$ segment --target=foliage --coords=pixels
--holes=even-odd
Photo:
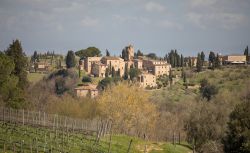
[[[158,59],[157,55],[154,53],[150,53],[145,56],[151,59]]]
[[[202,70],[202,62],[201,55],[202,54],[198,53],[196,66],[197,70],[197,72],[201,72]]]
[[[139,56],[143,56],[143,54],[139,49],[136,54],[135,52],[135,57],[138,58]]]
[[[157,114],[155,105],[149,101],[147,93],[135,86],[131,86],[127,84],[119,84],[116,86],[114,86],[103,92],[103,93],[98,101],[99,107],[102,117],[112,120],[113,124],[113,129],[118,132],[122,132],[127,134],[131,134],[141,136],[145,134],[151,135],[154,128],[155,118]]]
[[[106,48],[106,56],[110,56],[110,54],[108,50]]]
[[[116,73],[114,67],[112,67],[111,72],[112,77],[115,77],[116,75]]]
[[[165,59],[167,59],[168,63],[170,63],[173,68],[176,67],[182,67],[184,62],[184,59],[182,55],[179,55],[177,50],[171,50],[170,53],[169,53],[165,55]]]
[[[247,46],[244,51],[244,55],[246,56],[246,61],[249,61],[249,53],[248,46]]]
[[[31,62],[38,62],[39,61],[39,57],[37,51],[34,51],[34,53],[31,57]]]
[[[94,56],[100,57],[101,56],[101,52],[98,48],[94,47],[88,47],[87,49],[83,49],[76,52],[74,53],[82,59],[84,59],[88,57],[96,57]]]
[[[125,68],[124,77],[123,75],[124,80],[127,80],[129,75],[128,64],[127,63],[125,64]]]
[[[68,51],[67,55],[65,61],[66,59],[66,64],[67,68],[70,68],[75,67],[76,63],[75,55],[73,51]]]
[[[98,88],[99,88],[103,90],[105,89],[112,84],[113,80],[111,77],[105,77],[105,78],[101,80],[98,84]]]
[[[226,153],[249,153],[250,151],[250,126],[249,128],[250,122],[250,98],[248,97],[249,99],[236,106],[232,113],[230,115],[230,120],[228,123],[228,129],[227,134],[223,142],[225,147],[225,149],[224,147]],[[248,91],[250,95],[250,90]]]
[[[92,81],[91,77],[87,76],[83,76],[82,81],[82,82],[86,83],[90,82],[88,83],[92,82]]]
[[[218,91],[217,89],[214,85],[210,85],[206,79],[202,79],[204,80],[201,80],[200,85],[200,91],[202,95],[202,97],[207,99],[207,101],[210,101],[212,97],[218,93]]]
[[[131,80],[136,79],[141,73],[141,71],[139,69],[135,68],[131,68],[129,71],[129,75]]]
[[[23,107],[25,103],[25,99],[24,99],[22,90],[18,87],[18,77],[12,74],[15,68],[15,65],[12,59],[4,54],[5,53],[0,52],[0,94],[0,105],[3,105],[8,106],[14,108],[21,108]]]
[[[206,143],[209,141],[215,141],[217,145],[218,144],[223,136],[225,131],[225,124],[227,120],[227,117],[222,110],[225,109],[221,104],[221,103],[216,104],[214,103],[208,103],[198,102],[193,110],[190,115],[188,120],[187,121],[185,128],[186,129],[189,142],[194,145],[194,146],[198,152],[201,152],[202,148],[204,151],[204,146],[209,144]]]
[[[202,50],[201,55],[202,66],[204,66],[205,56],[204,52]]]
[[[23,51],[21,44],[22,43],[18,40],[16,40],[11,43],[13,44],[10,44],[8,49],[5,51],[6,55],[13,59],[15,66],[14,71],[12,73],[16,76],[17,76],[19,80],[18,83],[18,87],[21,87],[19,88],[24,89],[28,87],[28,82],[26,68],[28,64],[27,59],[24,52]]]

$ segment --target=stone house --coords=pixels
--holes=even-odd
[[[169,75],[169,72],[171,68],[171,65],[167,63],[167,61],[151,60],[143,60],[143,61],[142,65],[144,70],[148,71],[150,73],[154,74],[155,76],[168,75]]]
[[[226,55],[228,56],[223,56],[222,59],[222,63],[225,64],[244,64],[248,61],[246,61],[246,56],[244,55]]]
[[[89,74],[93,71],[90,70],[92,69],[92,65],[95,63],[99,63],[102,57],[86,57],[88,58],[84,59],[84,67],[85,71]]]
[[[156,81],[156,76],[152,74],[148,73],[142,73],[142,74],[138,76],[137,81],[139,82],[140,86],[144,88],[149,87],[155,87],[157,86]]]
[[[100,62],[98,63],[94,63],[92,66],[92,74],[96,77],[103,77],[104,79],[105,75],[106,69],[108,66],[107,65]]]
[[[94,98],[98,96],[98,90],[96,85],[90,84],[86,84],[88,85],[85,85],[74,88],[75,93],[77,97],[85,97],[89,96],[90,98]]]
[[[119,69],[120,71],[120,76],[123,76],[125,71],[125,64],[124,59],[123,59],[119,57],[106,56],[101,59],[101,63],[106,65],[108,67],[112,69],[113,66],[115,68],[113,69],[117,72]]]

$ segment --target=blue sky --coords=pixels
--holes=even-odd
[[[13,39],[20,39],[26,54],[32,54],[35,50],[42,51],[53,50],[56,52],[65,54],[69,50],[77,50],[86,48],[90,46],[95,46],[104,51],[108,49],[112,55],[119,55],[124,47],[129,44],[134,45],[136,51],[139,49],[145,53],[153,52],[162,56],[172,49],[176,49],[185,56],[190,55],[194,56],[201,51],[209,52],[211,50],[224,54],[237,53],[242,53],[245,47],[250,44],[250,0],[0,0],[0,50],[6,49]]]

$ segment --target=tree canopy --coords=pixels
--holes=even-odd
[[[99,57],[101,56],[101,52],[98,48],[94,47],[88,47],[87,49],[83,49],[75,52],[75,54],[81,58],[82,59],[89,57],[96,57],[94,56]]]
[[[233,111],[230,115],[230,120],[228,124],[228,129],[227,134],[224,140],[224,149],[226,153],[249,153],[250,151],[250,105],[250,101],[246,101],[248,102],[242,102],[241,104],[237,105]]]

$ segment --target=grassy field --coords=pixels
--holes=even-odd
[[[229,66],[227,67],[223,67],[219,69],[213,70],[207,70],[199,73],[195,73],[193,72],[190,77],[187,78],[187,81],[195,85],[199,85],[201,80],[203,79],[207,79],[210,83],[216,86],[219,90],[219,92],[236,92],[240,90],[245,86],[247,82],[250,82],[249,80],[250,76],[250,67],[242,66],[238,67],[234,66]],[[149,91],[152,93],[152,97],[158,101],[165,101],[167,100],[173,102],[182,102],[194,100],[199,94],[199,90],[198,88],[194,89],[186,89],[183,85],[183,81],[181,78],[179,81],[170,88],[164,88],[159,90],[155,90]]]
[[[41,80],[41,78],[42,80],[45,75],[46,77],[46,74],[40,73],[28,73],[28,81],[32,83],[35,83]]]
[[[67,132],[60,130],[56,131],[56,130],[39,127],[34,127],[18,125],[7,123],[4,124],[0,121],[0,151],[3,152],[4,151],[10,153],[15,151],[18,152],[52,152],[68,152],[72,152],[76,153],[80,152],[87,153],[103,153],[108,152],[109,148],[110,136],[108,135],[101,139],[100,144],[95,144],[95,136],[88,135],[79,133]],[[192,151],[190,149],[181,145],[173,145],[169,143],[161,143],[147,142],[140,139],[126,136],[122,135],[113,135],[111,141],[111,145],[110,151],[113,153],[127,153],[130,141],[132,140],[130,151],[130,153],[142,153],[145,149],[145,145],[147,145],[147,153],[188,153]]]

